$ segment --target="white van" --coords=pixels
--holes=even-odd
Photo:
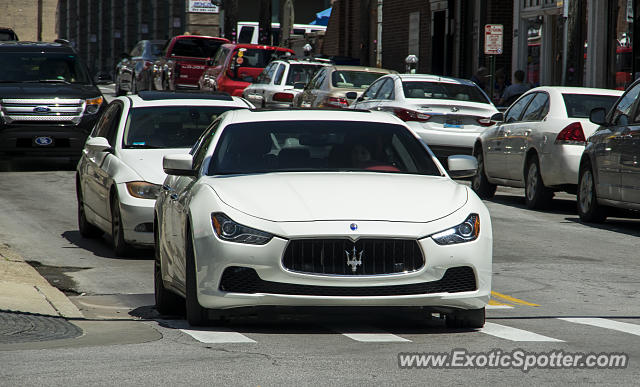
[[[237,43],[241,43],[258,44],[259,32],[259,22],[238,22],[237,25],[238,36]],[[305,33],[322,31],[326,31],[326,26],[306,24],[293,24],[292,33],[294,35],[304,36]],[[280,23],[272,23],[272,34],[271,45],[275,46],[279,46],[279,39]]]

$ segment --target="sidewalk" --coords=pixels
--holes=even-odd
[[[54,287],[21,257],[4,244],[0,243],[0,310],[68,318],[83,318],[82,314],[74,304],[61,291]]]

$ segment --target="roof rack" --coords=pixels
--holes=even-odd
[[[138,96],[145,101],[176,99],[205,99],[210,100],[233,101],[233,98],[228,93],[220,92],[207,93],[183,91],[178,92],[164,91],[139,91]]]

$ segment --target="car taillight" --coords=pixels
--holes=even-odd
[[[409,121],[424,122],[428,121],[431,117],[431,115],[407,109],[400,108],[396,108],[392,111],[397,117],[406,122]]]
[[[477,122],[482,126],[486,126],[487,127],[493,125],[494,123],[490,118],[486,118],[480,117],[482,118],[477,118]]]
[[[325,101],[325,105],[328,106],[332,106],[337,107],[344,108],[348,107],[348,102],[346,98],[340,97],[328,97]]]
[[[573,122],[560,131],[556,138],[555,143],[558,144],[585,144],[586,142],[582,126],[579,122]]]
[[[278,92],[273,95],[273,99],[274,101],[283,102],[292,102],[294,97],[294,95],[290,93],[282,92]]]

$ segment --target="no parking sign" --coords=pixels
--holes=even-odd
[[[485,40],[484,53],[487,55],[498,55],[503,53],[503,25],[499,24],[486,24],[485,27]]]

